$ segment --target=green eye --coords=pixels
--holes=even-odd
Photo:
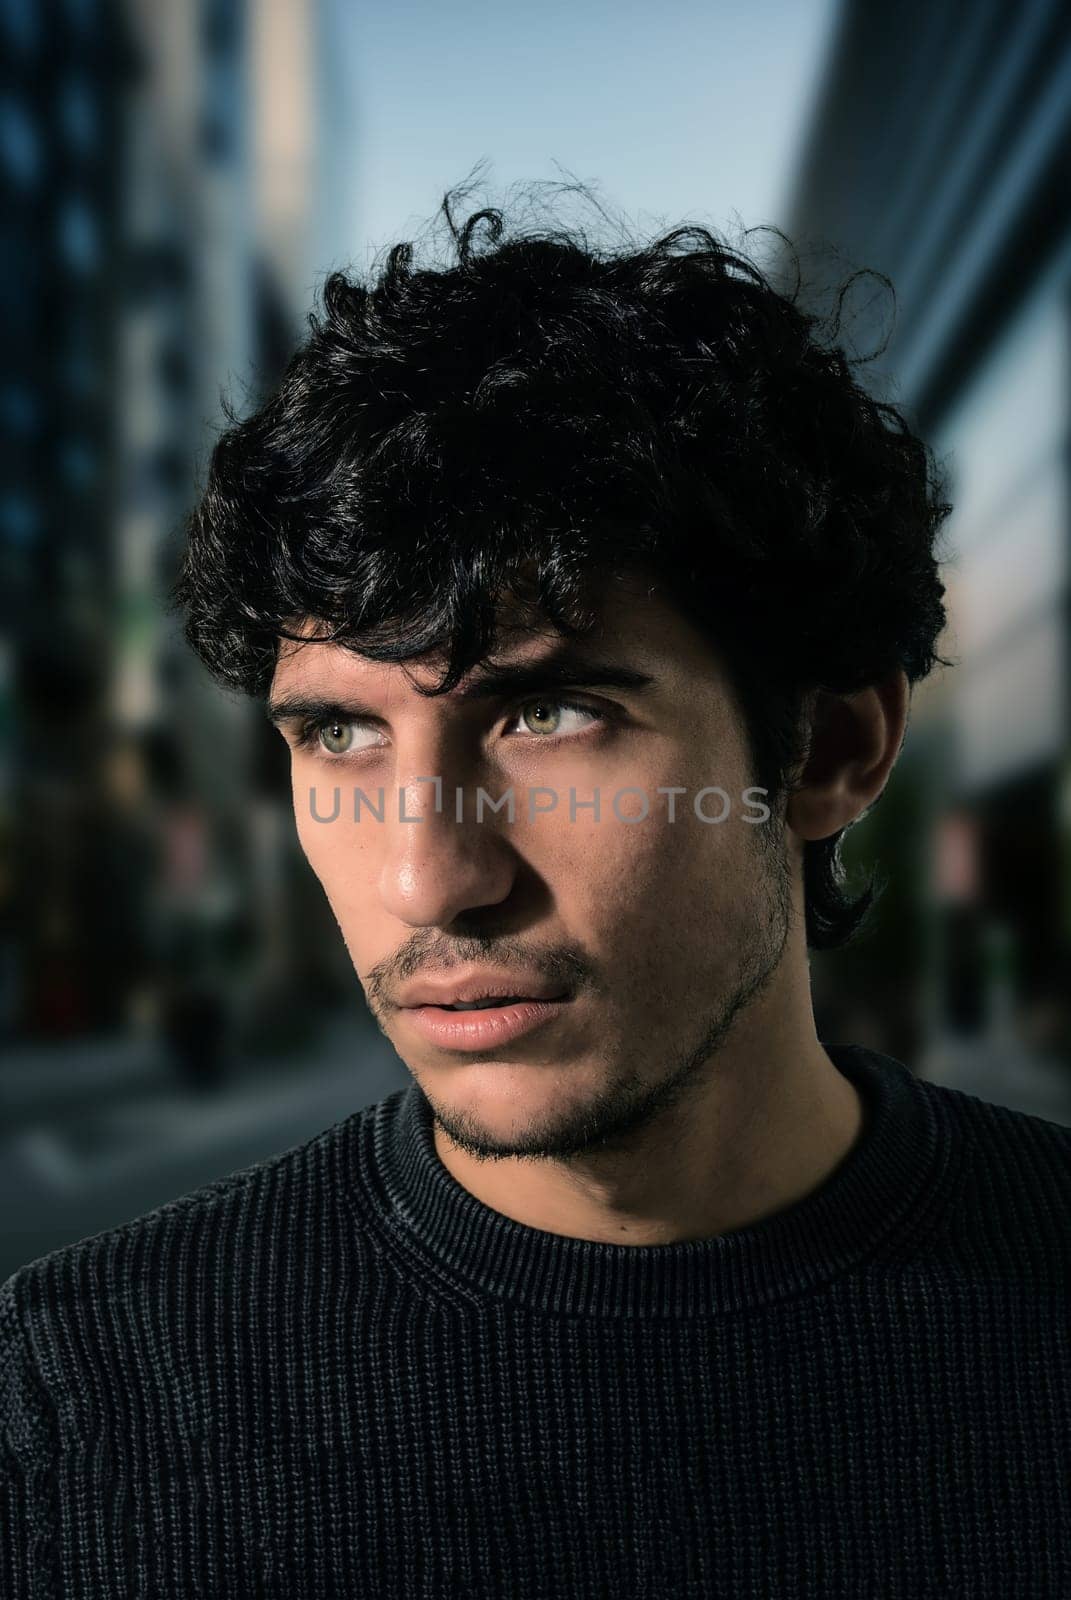
[[[556,733],[560,720],[560,710],[561,702],[547,701],[530,701],[520,714],[531,731],[542,733]],[[531,708],[535,709],[536,716],[531,715]],[[551,725],[547,726],[548,719]]]
[[[319,737],[325,748],[333,754],[343,754],[348,750],[352,742],[352,728],[350,724],[336,721],[322,724],[319,731]]]
[[[581,736],[591,728],[611,720],[608,712],[567,699],[549,697],[529,700],[518,707],[514,714],[517,731],[535,734],[547,739],[560,737],[573,738]],[[571,716],[581,720],[571,726],[565,720]]]

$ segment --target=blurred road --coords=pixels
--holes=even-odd
[[[9,1049],[0,1065],[0,1280],[25,1261],[133,1218],[200,1185],[297,1144],[412,1081],[408,1070],[376,1027],[359,1015],[334,1020],[304,1058],[260,1060],[238,1059],[217,1088],[201,1090],[181,1086],[152,1039]]]

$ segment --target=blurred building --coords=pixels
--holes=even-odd
[[[351,143],[352,108],[340,88],[331,31],[347,25],[334,0],[198,0],[170,7],[146,0],[0,0],[0,136],[5,364],[0,400],[0,1032],[10,1037],[76,1036],[127,1027],[139,995],[170,961],[241,980],[251,1018],[266,991],[286,1013],[340,987],[337,932],[292,835],[285,751],[257,708],[219,692],[190,654],[166,605],[188,512],[223,418],[223,394],[242,415],[273,385],[300,336],[335,217],[335,255],[345,260],[354,244],[339,231],[354,213],[343,166],[320,155]]]
[[[1068,989],[1071,972],[1071,846],[1069,516],[1069,400],[1071,396],[1071,209],[1066,163],[1071,131],[1071,11],[1054,0],[1009,7],[992,0],[915,0],[897,9],[846,0],[810,135],[803,151],[789,232],[805,252],[828,241],[841,250],[843,268],[870,267],[891,277],[897,300],[893,337],[871,371],[882,396],[899,402],[948,466],[954,511],[944,537],[950,623],[939,648],[959,664],[936,674],[916,692],[909,738],[889,792],[866,822],[879,858],[886,850],[919,903],[893,912],[898,948],[879,938],[869,947],[872,965],[892,970],[901,988],[885,995],[886,1015],[909,1013],[915,1045],[924,1050],[948,1033],[998,1040],[1062,1057],[1069,1051]],[[877,348],[889,328],[889,304],[871,282],[860,283],[850,330],[856,351]],[[867,964],[866,946],[838,970],[856,972]],[[909,836],[891,836],[906,811]]]
[[[91,784],[114,653],[116,394],[121,284],[115,270],[122,230],[123,176],[120,106],[132,65],[127,36],[118,7],[4,2],[0,6],[0,198],[5,355],[0,416],[3,479],[0,494],[0,627],[3,639],[2,810],[0,1027],[72,1032],[94,1026],[108,1011],[110,997],[84,913],[95,875]]]

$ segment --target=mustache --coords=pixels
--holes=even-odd
[[[503,972],[536,973],[548,983],[574,990],[592,981],[593,971],[590,962],[573,947],[531,948],[509,939],[491,936],[473,936],[445,944],[414,943],[372,968],[362,978],[369,1003],[374,1006],[389,1004],[391,992],[397,985],[422,975],[444,976],[453,971],[480,964],[492,965]]]

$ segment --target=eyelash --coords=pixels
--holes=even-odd
[[[510,715],[510,721],[515,720],[526,707],[537,704],[582,712],[596,719],[595,723],[578,733],[570,734],[528,735],[532,741],[555,745],[561,742],[577,742],[593,727],[611,723],[614,715],[607,709],[587,705],[582,702],[554,696],[534,696],[517,703]],[[333,721],[360,723],[362,719],[308,719],[299,725],[296,748],[301,751],[315,752],[329,761],[338,762],[363,753],[362,751],[333,753],[318,745],[318,734]],[[377,746],[368,746],[364,749],[373,749]]]

